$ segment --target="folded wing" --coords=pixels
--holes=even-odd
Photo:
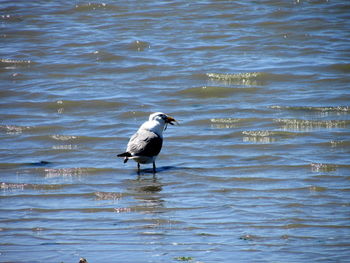
[[[157,156],[161,150],[162,146],[163,140],[160,136],[155,133],[150,131],[145,130],[143,131],[139,131],[132,136],[127,146],[127,151],[125,151],[129,153],[133,156],[146,156],[148,157]]]

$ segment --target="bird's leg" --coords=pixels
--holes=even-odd
[[[140,171],[140,165],[141,164],[137,163],[137,167],[138,171],[137,171],[139,175]]]
[[[155,175],[156,171],[156,166],[154,160],[153,162],[153,172]]]

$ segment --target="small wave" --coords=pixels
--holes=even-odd
[[[106,192],[95,192],[94,194],[96,198],[96,200],[120,200],[123,196],[124,195],[120,193]]]
[[[126,105],[126,103],[107,100],[75,100],[77,101],[71,100],[59,100],[55,102],[57,103],[50,103],[52,102],[47,103],[43,103],[43,105],[50,109],[57,109],[57,107],[62,108],[66,110],[77,109],[81,108],[85,110],[92,109],[96,110],[97,109],[105,109],[103,110],[112,109],[117,109]]]
[[[22,60],[6,59],[0,59],[0,65],[3,64],[25,64],[23,65],[34,63],[30,60]]]
[[[243,131],[242,134],[250,136],[259,137],[277,136],[289,136],[294,134],[290,132],[278,131],[274,131],[262,130],[258,130],[256,131]]]
[[[211,80],[223,82],[227,84],[238,84],[251,86],[256,85],[263,85],[263,78],[262,80],[263,73],[257,72],[252,72],[250,73],[242,73],[232,74],[212,73],[206,73],[207,77]]]
[[[331,172],[336,171],[338,166],[334,164],[317,163],[311,163],[311,168],[312,172]]]
[[[1,182],[0,185],[0,189],[7,190],[22,190],[26,189],[43,190],[55,190],[60,189],[65,187],[65,185],[59,184],[61,185],[49,184],[51,185],[43,184],[35,184],[17,183],[11,183]]]
[[[47,178],[62,177],[78,177],[82,176],[91,175],[102,173],[112,172],[115,171],[111,168],[99,168],[79,167],[73,167],[71,168],[42,168],[44,169],[39,168]]]
[[[330,143],[332,148],[341,147],[349,147],[350,149],[350,141],[338,140],[332,140],[328,143]]]
[[[0,15],[0,19],[7,22],[19,22],[23,21],[23,16],[18,15],[2,14],[4,15]]]
[[[232,74],[214,73],[208,73],[206,74],[209,78],[223,80],[243,79],[255,79],[261,76],[262,76],[263,73],[257,72],[253,72],[249,73],[240,73]]]
[[[173,75],[166,75],[162,76],[162,75],[151,76],[147,76],[142,80],[145,81],[168,81],[175,80],[179,78],[179,75],[175,75],[175,74]]]
[[[205,50],[203,51],[212,50],[222,50],[227,48],[231,46],[225,45],[207,45],[209,46],[203,45],[199,45],[201,46],[197,46],[190,48],[190,50],[195,51],[200,51]]]
[[[292,119],[274,119],[273,121],[277,123],[282,125],[283,129],[302,130],[308,130],[318,128],[328,128],[326,129],[335,128],[344,128],[350,124],[350,121],[346,120],[328,120],[324,121],[316,120],[312,120]]]
[[[96,56],[96,60],[103,62],[110,62],[123,60],[125,57],[108,52],[104,51],[99,51],[97,50],[93,52],[93,56]]]
[[[290,138],[291,136],[295,136],[295,134],[290,132],[280,131],[256,130],[258,131],[243,131],[242,134],[244,135],[243,140],[244,142],[263,143],[271,143],[276,141],[282,139]]]
[[[51,138],[53,138],[55,140],[64,141],[73,140],[77,138],[77,136],[60,135],[59,135],[52,135]]]
[[[234,84],[252,86],[259,86],[266,85],[267,82],[276,81],[284,81],[297,78],[300,77],[304,78],[304,76],[298,76],[282,74],[278,74],[261,72],[249,72],[245,73],[235,73],[231,74],[227,73],[228,74],[222,73],[207,73],[206,75],[210,80],[222,82],[226,84]]]
[[[234,118],[213,118],[210,120],[212,124],[211,127],[214,128],[221,129],[225,129],[234,128],[238,126],[238,124],[241,120],[242,119]]]
[[[90,11],[98,9],[105,9],[107,8],[107,4],[105,3],[92,3],[90,2],[86,4],[77,4],[75,5],[75,9],[78,11]]]
[[[61,168],[57,169],[53,168],[46,168],[45,170],[44,168],[45,177],[49,178],[60,177],[66,177],[81,176],[88,173],[88,169],[82,168]]]
[[[274,105],[269,107],[269,108],[274,109],[286,110],[305,111],[309,111],[314,112],[312,111],[321,112],[340,112],[349,113],[350,111],[350,107],[348,106],[331,106],[321,107],[303,106],[285,106]]]
[[[256,88],[234,88],[230,87],[212,86],[204,86],[200,87],[188,88],[180,91],[179,94],[187,96],[203,98],[222,97],[226,97],[229,95],[242,92],[252,93],[258,89]]]
[[[52,149],[55,150],[74,150],[78,149],[78,146],[77,145],[67,144],[65,145],[56,145],[52,146]]]
[[[213,123],[226,123],[230,124],[239,122],[243,119],[235,118],[212,118],[210,121]]]
[[[330,69],[335,70],[340,72],[349,73],[350,73],[350,64],[348,63],[336,63],[338,64],[333,64],[329,66]]]
[[[66,8],[53,10],[50,13],[53,15],[77,15],[74,13],[84,13],[88,15],[81,16],[77,18],[78,20],[83,19],[87,19],[88,16],[93,12],[101,11],[102,12],[109,12],[113,13],[113,16],[116,12],[120,12],[120,8],[118,5],[114,5],[112,2],[108,3],[104,2],[88,2],[84,3],[84,1],[79,1],[81,2],[74,5],[68,5],[68,9],[64,9]]]
[[[9,125],[0,125],[0,131],[5,131],[6,134],[13,135],[17,135],[22,133],[23,131],[28,130],[32,127],[28,126],[24,126],[10,125]]]
[[[221,129],[234,128],[244,124],[257,122],[255,121],[258,119],[254,118],[212,118],[210,119],[211,125],[214,129],[215,128]]]
[[[132,42],[128,45],[128,47],[129,49],[135,51],[143,51],[150,48],[150,46],[151,46],[149,42],[137,40]]]
[[[16,183],[8,183],[2,182],[0,185],[0,187],[1,189],[10,190],[16,189],[23,190],[23,189],[28,187],[29,185],[30,184]]]
[[[8,59],[0,58],[0,69],[2,68],[6,70],[10,70],[15,69],[18,67],[29,67],[29,66],[34,63],[30,60],[22,60]],[[21,74],[17,73],[13,73],[12,77],[17,77]]]

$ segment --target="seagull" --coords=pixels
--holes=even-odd
[[[127,145],[127,148],[125,152],[117,155],[117,157],[124,157],[124,163],[126,163],[129,159],[133,159],[137,164],[138,172],[140,172],[140,164],[144,164],[153,163],[153,172],[156,173],[156,167],[155,162],[156,158],[160,152],[162,147],[163,139],[163,132],[167,127],[168,124],[174,125],[174,122],[177,123],[175,119],[161,112],[151,113],[149,117],[149,120],[143,123],[138,130],[130,139]]]

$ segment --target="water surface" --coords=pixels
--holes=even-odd
[[[86,257],[89,262],[247,262],[345,262],[349,261],[350,211],[349,195],[350,165],[350,90],[349,5],[343,1],[221,1],[175,2],[159,1],[93,2],[1,1],[0,14],[1,29],[0,70],[1,83],[0,162],[1,203],[0,216],[0,262],[78,262],[80,257]],[[134,162],[123,163],[115,155],[124,151],[129,138],[150,113],[162,110],[179,120],[181,126],[170,126],[165,132],[164,147],[157,161],[158,171],[154,177],[149,166],[145,165],[139,176]]]

